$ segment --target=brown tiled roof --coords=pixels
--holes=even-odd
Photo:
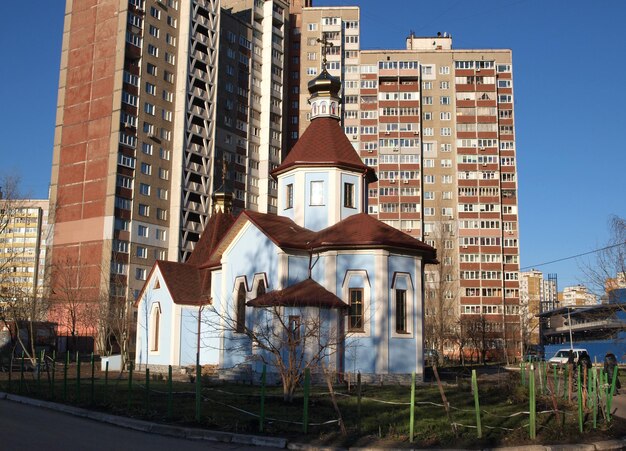
[[[278,306],[301,307],[338,308],[348,308],[348,305],[335,295],[323,287],[312,279],[308,279],[281,290],[275,290],[264,294],[252,300],[248,301],[246,305],[254,307],[267,307]]]
[[[204,231],[201,235],[199,240],[196,244],[192,253],[186,263],[197,266],[204,264],[219,242],[224,236],[235,220],[231,213],[223,213],[221,209],[210,216]]]
[[[283,161],[281,165],[272,171],[273,176],[280,174],[295,166],[334,166],[358,171],[365,174],[370,182],[377,180],[374,170],[363,163],[361,159],[339,125],[336,119],[321,117],[313,120]]]
[[[427,263],[436,263],[436,249],[388,225],[365,213],[361,213],[350,216],[338,223],[316,233],[316,237],[309,245],[317,250],[326,249],[336,249],[356,247],[390,247],[423,254]]]
[[[284,248],[307,249],[309,243],[315,239],[317,233],[297,225],[297,224],[289,218],[272,214],[267,214],[249,211],[242,213],[246,216],[260,229],[279,247]]]
[[[194,266],[187,263],[182,263],[163,261],[158,261],[154,264],[160,268],[163,279],[175,304],[197,306],[208,303],[210,296],[202,294],[202,283],[200,271]]]

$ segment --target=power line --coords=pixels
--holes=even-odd
[[[520,268],[522,270],[530,269],[551,264],[573,259],[587,255],[599,252],[606,250],[624,245],[626,245],[626,242],[622,242],[616,244],[597,249],[582,253],[554,260],[533,265],[531,265]]]

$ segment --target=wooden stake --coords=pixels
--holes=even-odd
[[[446,413],[447,417],[452,429],[453,433],[457,435],[456,425],[452,421],[450,412],[449,408],[449,404],[446,398],[440,378],[438,374],[437,367],[434,363],[433,365],[433,371],[437,381],[438,386],[442,400]]]

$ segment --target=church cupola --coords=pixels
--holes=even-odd
[[[280,166],[274,169],[271,174],[278,182],[277,215],[289,217],[297,224],[307,229],[317,231],[335,224],[353,215],[367,211],[367,184],[377,180],[374,170],[365,164],[345,134],[340,124],[340,98],[341,80],[328,73],[326,65],[326,49],[333,44],[321,40],[323,59],[321,74],[308,83],[310,93],[311,123],[285,158]]]
[[[327,70],[326,49],[334,45],[326,41],[326,39],[317,41],[322,43],[322,53],[323,57],[321,73],[315,78],[308,83],[308,89],[311,95],[309,102],[311,105],[311,120],[322,117],[333,118],[340,121],[340,110],[339,112],[340,101],[339,92],[341,88],[341,83],[340,79],[331,75]]]

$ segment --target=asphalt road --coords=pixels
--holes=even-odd
[[[267,451],[279,448],[255,447],[237,444],[206,441],[195,441],[151,434],[119,427],[61,413],[43,408],[26,405],[6,400],[0,400],[0,449],[7,451],[42,450],[49,451],[121,451],[125,450],[144,451],[173,450],[177,451],[214,450],[237,450],[252,449],[258,451]]]

